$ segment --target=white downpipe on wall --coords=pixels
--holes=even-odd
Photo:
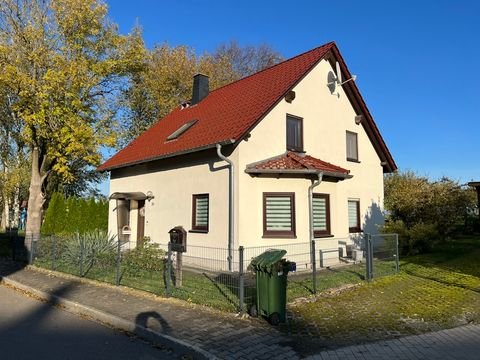
[[[233,250],[234,242],[234,166],[233,161],[224,156],[221,152],[222,147],[219,143],[216,146],[218,156],[229,164],[229,222],[228,226],[229,230],[228,239],[228,265],[229,271],[232,271]]]
[[[313,189],[318,186],[322,182],[323,174],[322,172],[317,173],[318,179],[312,182],[308,189],[309,205],[309,216],[310,222],[309,220],[310,240],[310,250],[311,262],[313,265],[313,255],[314,257],[313,250],[314,252],[312,243],[314,240],[314,227],[313,206]]]

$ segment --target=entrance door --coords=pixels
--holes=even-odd
[[[138,216],[137,237],[137,246],[139,247],[143,247],[144,239],[145,216],[145,200],[138,200]]]

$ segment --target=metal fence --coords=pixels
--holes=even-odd
[[[337,239],[328,239],[328,244],[338,244],[327,248],[323,239],[307,242],[251,247],[241,247],[233,250],[233,257],[229,265],[227,248],[188,245],[186,253],[169,252],[168,244],[157,244],[149,242],[140,248],[135,248],[133,243],[106,239],[87,238],[77,235],[69,237],[42,236],[38,239],[26,238],[26,242],[30,241],[30,262],[42,267],[104,282],[131,287],[163,296],[169,296],[229,311],[243,311],[249,309],[256,301],[255,274],[248,266],[253,258],[271,248],[283,249],[287,251],[285,258],[297,263],[297,271],[288,276],[288,295],[289,301],[299,297],[305,297],[320,291],[385,275],[392,274],[399,271],[398,238],[396,234],[380,235],[366,235],[362,237]],[[16,245],[12,246],[12,253],[15,254],[15,249],[25,248],[23,241],[16,240]],[[228,271],[230,264],[232,271]]]
[[[365,238],[366,240],[366,278],[369,280],[382,276],[396,274],[399,270],[399,257],[398,234],[382,234],[374,235],[366,234]]]

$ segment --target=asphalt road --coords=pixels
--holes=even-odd
[[[158,349],[139,339],[131,337],[89,320],[84,319],[60,309],[39,301],[7,287],[0,285],[0,359],[4,360],[43,359],[53,360],[100,359],[139,359],[143,360],[156,359],[176,359],[176,355],[164,349]]]

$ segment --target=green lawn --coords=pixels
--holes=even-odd
[[[194,272],[184,270],[182,288],[176,288],[172,283],[170,295],[186,301],[213,307],[221,310],[234,312],[238,310],[239,304],[239,290],[238,275],[225,273]],[[339,287],[348,284],[356,284],[363,281],[365,274],[365,264],[358,264],[320,270],[317,274],[317,292]],[[121,285],[153,293],[162,296],[166,296],[165,271],[149,271],[142,269],[131,270],[122,268]],[[287,290],[287,298],[289,302],[296,299],[312,296],[313,292],[312,273],[306,274],[290,274]],[[89,269],[85,276],[87,278],[114,284],[116,279],[116,265],[107,263],[102,265],[98,264]],[[41,267],[80,276],[80,268],[61,261],[52,262],[50,256],[36,258],[35,265]],[[245,276],[245,305],[248,309],[255,301],[256,296],[255,281],[255,275],[248,272]],[[378,262],[378,269],[386,268],[389,272],[392,266],[390,263]]]
[[[283,330],[301,336],[307,336],[324,339],[325,346],[349,344],[357,342],[369,341],[447,328],[471,322],[480,322],[480,237],[471,237],[449,241],[430,254],[406,258],[401,261],[401,274],[380,278],[369,283],[363,282],[353,288],[333,294],[327,292],[321,293],[316,299],[306,302],[295,303],[289,307],[294,317],[289,324],[284,326]]]
[[[352,329],[360,333],[374,333],[372,326],[379,326],[380,321],[395,332],[411,332],[413,328],[430,328],[450,326],[460,319],[477,319],[478,315],[473,305],[479,305],[478,300],[480,289],[480,244],[478,238],[464,238],[445,243],[434,253],[401,259],[401,271],[399,275],[377,279],[369,284],[365,280],[365,264],[358,264],[320,270],[317,274],[317,284],[318,300],[314,301],[312,279],[311,274],[290,274],[287,290],[287,298],[289,302],[299,299],[291,309],[295,317],[290,330],[310,328],[306,324],[314,324],[321,320],[323,329],[327,326],[339,328],[334,334],[344,334]],[[238,277],[227,273],[216,273],[184,271],[182,288],[175,288],[172,283],[171,295],[182,300],[212,307],[226,311],[234,312],[238,310],[239,296]],[[162,296],[166,296],[164,271],[148,271],[144,269],[131,270],[122,268],[121,285],[146,291]],[[96,263],[84,277],[114,284],[116,277],[116,266],[110,261]],[[37,257],[35,266],[60,271],[79,276],[79,267],[62,262],[53,262],[47,252],[44,257]],[[245,279],[247,286],[245,300],[247,306],[253,303],[256,297],[254,274],[248,274]],[[394,273],[394,261],[375,261],[375,275]],[[338,296],[330,297],[335,291],[330,290],[354,284],[353,290],[339,292]],[[7,243],[0,238],[0,252],[8,252]]]

